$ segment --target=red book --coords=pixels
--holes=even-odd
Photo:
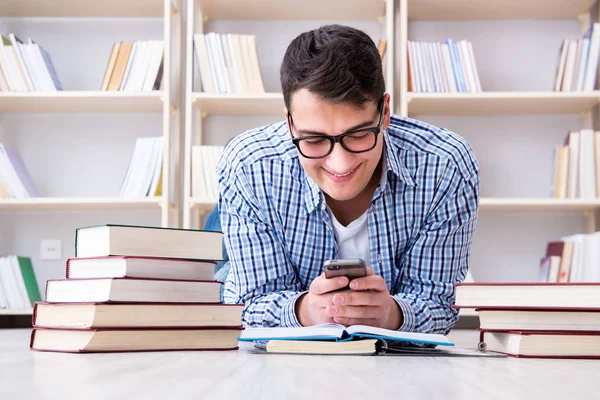
[[[491,309],[540,308],[575,309],[600,309],[600,282],[598,283],[461,283],[456,285],[456,298],[454,308],[482,308]]]
[[[503,353],[513,357],[536,358],[571,358],[600,359],[600,332],[574,332],[556,331],[552,332],[544,331],[502,331],[480,330],[480,338],[479,349]]]
[[[149,257],[125,256],[105,256],[103,257],[79,258],[69,258],[66,263],[66,277],[70,279],[91,278],[119,278],[123,277],[163,279],[192,280],[213,280],[215,263],[211,261],[200,261],[184,259],[176,259]]]
[[[68,352],[129,352],[152,351],[201,350],[237,350],[237,340],[242,328],[171,328],[167,329],[127,328],[81,329],[75,330],[61,329],[33,328],[30,340],[30,349],[41,351]]]

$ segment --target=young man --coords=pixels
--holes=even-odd
[[[219,209],[230,266],[224,289],[226,303],[245,303],[243,321],[246,326],[307,326],[321,323],[362,324],[396,330],[447,333],[457,321],[457,311],[451,308],[455,297],[454,284],[463,280],[467,272],[472,236],[476,224],[479,193],[478,164],[468,143],[454,133],[415,120],[391,115],[389,94],[385,93],[381,61],[374,43],[365,33],[349,27],[330,25],[301,34],[288,46],[281,68],[281,82],[285,105],[285,121],[248,131],[233,140],[226,148],[218,169],[220,192]],[[363,258],[369,267],[369,276],[352,280],[349,290],[336,291],[348,285],[348,278],[325,279],[322,266],[327,259]]]

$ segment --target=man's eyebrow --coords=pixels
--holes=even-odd
[[[312,135],[325,136],[329,136],[328,134],[321,132],[308,129],[297,129],[297,133],[304,135]],[[371,119],[370,121],[366,121],[355,125],[351,127],[344,132],[345,133],[359,129],[363,128],[368,127],[374,123]]]

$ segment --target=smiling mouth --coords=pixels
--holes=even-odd
[[[326,172],[330,175],[337,178],[342,178],[347,177],[351,175],[357,170],[358,166],[352,170],[344,174],[339,174],[333,173],[325,169]]]

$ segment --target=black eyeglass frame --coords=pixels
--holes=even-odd
[[[290,112],[287,113],[288,124],[290,129],[290,134],[292,137],[292,141],[302,156],[309,159],[319,159],[327,157],[333,150],[335,143],[339,143],[345,150],[351,153],[356,154],[364,153],[373,150],[376,146],[379,133],[381,133],[381,128],[383,121],[385,107],[383,105],[383,98],[379,104],[380,111],[379,124],[375,127],[367,128],[363,128],[352,130],[336,136],[322,135],[315,135],[298,138],[293,137],[292,131],[293,125],[293,120]],[[358,151],[349,149],[343,142],[343,138],[350,135],[365,131],[369,131],[375,134],[374,144],[370,148]],[[330,147],[326,154],[317,157],[305,155],[300,148],[300,143],[305,140],[314,140],[317,139],[324,139],[330,141]]]

